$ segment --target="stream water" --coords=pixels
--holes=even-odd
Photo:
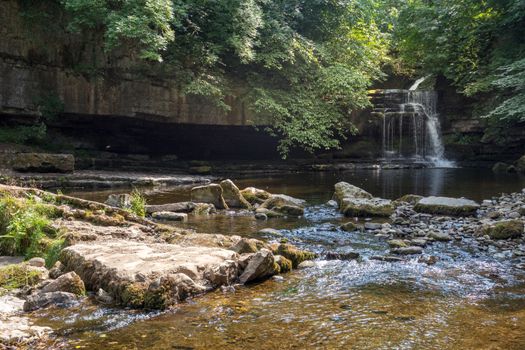
[[[301,247],[316,251],[358,251],[362,257],[359,261],[318,261],[315,267],[292,272],[259,284],[237,288],[235,292],[217,291],[181,304],[173,310],[160,313],[107,308],[85,303],[73,308],[58,310],[42,310],[36,314],[39,324],[53,327],[61,339],[67,339],[66,348],[110,349],[525,349],[525,271],[517,258],[497,259],[489,251],[479,250],[467,241],[435,244],[425,249],[425,253],[439,257],[440,261],[431,267],[413,260],[401,264],[369,260],[370,256],[386,251],[388,247],[384,241],[365,233],[346,233],[333,227],[349,220],[324,204],[332,195],[334,182],[344,180],[363,188],[377,196],[392,198],[407,194],[463,196],[478,200],[522,189],[525,185],[525,178],[507,174],[495,175],[489,171],[462,169],[423,169],[418,170],[361,171],[335,174],[323,173],[294,174],[234,180],[240,187],[253,186],[306,199],[308,203],[305,216],[299,219],[275,219],[257,222],[252,216],[231,213],[191,219],[183,225],[201,231],[275,239],[257,233],[261,228],[270,227],[280,230],[282,237]],[[177,188],[149,192],[150,203],[164,203],[188,199],[189,188]],[[74,193],[89,199],[104,200],[109,192]]]

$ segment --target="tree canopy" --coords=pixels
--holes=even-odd
[[[384,76],[382,69],[389,64],[418,75],[443,75],[453,81],[459,91],[470,96],[491,93],[483,114],[497,120],[525,120],[525,3],[521,0],[210,0],[47,0],[63,10],[69,31],[78,33],[99,32],[104,50],[124,52],[131,57],[162,67],[162,71],[174,76],[185,94],[204,96],[225,110],[230,107],[223,101],[225,96],[234,95],[246,101],[256,116],[267,122],[269,132],[280,137],[279,151],[285,156],[293,146],[312,152],[339,146],[340,139],[355,131],[349,121],[349,112],[368,106],[367,89]]]

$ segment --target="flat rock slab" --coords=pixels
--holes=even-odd
[[[240,272],[238,264],[238,254],[230,250],[219,248],[152,243],[133,242],[120,240],[101,243],[77,244],[63,250],[61,258],[67,269],[75,271],[82,279],[88,289],[93,290],[103,289],[112,295],[118,303],[139,307],[164,308],[188,296],[226,284],[230,284],[236,279]],[[164,295],[159,295],[159,290],[163,291]]]
[[[474,215],[479,208],[479,204],[472,200],[461,198],[439,197],[432,196],[423,198],[415,205],[414,209],[418,212],[423,213],[443,215],[466,216]]]

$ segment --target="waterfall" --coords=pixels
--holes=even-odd
[[[382,128],[383,144],[383,157],[390,161],[404,161],[423,162],[438,167],[453,167],[454,163],[445,159],[445,151],[441,135],[441,127],[437,110],[437,93],[433,91],[414,90],[425,78],[421,78],[408,90],[383,90],[380,97],[375,97],[374,111],[382,116],[383,120]]]
[[[425,81],[428,77],[429,76],[425,76],[418,79],[410,86],[409,90],[412,91],[417,90],[417,89],[421,83]]]

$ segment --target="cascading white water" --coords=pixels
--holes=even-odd
[[[419,118],[424,120],[424,130],[419,130],[426,140],[423,146],[423,152],[421,153],[416,150],[416,155],[432,162],[435,167],[453,167],[454,163],[445,158],[445,150],[441,135],[441,126],[437,109],[437,93],[434,91],[418,91],[414,89],[407,92],[406,97],[406,104],[410,104],[416,112],[414,116],[418,116]],[[403,110],[407,107],[404,105]]]
[[[383,108],[383,153],[385,158],[391,160],[409,160],[428,163],[436,167],[453,167],[454,163],[445,159],[444,153],[445,151],[441,136],[440,123],[437,111],[437,93],[433,91],[420,91],[415,89],[425,78],[421,78],[412,86],[411,90],[385,90],[384,102],[389,106]]]

